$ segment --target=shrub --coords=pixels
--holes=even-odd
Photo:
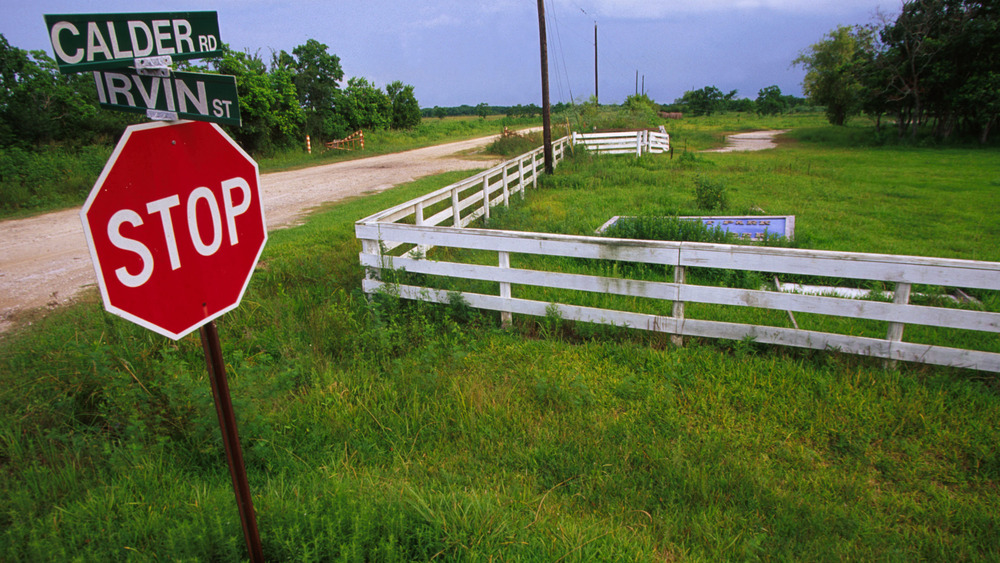
[[[720,181],[703,176],[695,177],[695,191],[696,203],[699,208],[709,211],[717,210],[721,211],[727,208],[728,204],[726,186]]]

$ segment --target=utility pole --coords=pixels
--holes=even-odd
[[[594,57],[595,79],[595,105],[599,105],[598,82],[598,39],[597,22],[595,22],[594,31]]]
[[[539,25],[542,91],[543,136],[544,168],[546,174],[552,174],[554,169],[554,160],[552,142],[549,90],[549,77],[547,57],[547,44],[544,5],[544,0],[537,0]]]

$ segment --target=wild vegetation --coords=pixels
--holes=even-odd
[[[1000,508],[996,420],[1000,414],[997,375],[910,365],[887,371],[882,364],[851,356],[765,348],[753,342],[717,343],[695,339],[679,349],[660,336],[568,323],[558,318],[516,319],[512,330],[500,330],[498,318],[471,310],[458,299],[447,306],[402,301],[389,293],[368,299],[357,291],[362,275],[352,221],[465,177],[457,172],[334,206],[299,227],[274,232],[241,306],[218,322],[266,557],[271,560],[705,560],[990,560],[995,554]],[[62,308],[0,339],[0,558],[8,561],[152,559],[237,561],[245,553],[198,339],[170,341],[103,312],[93,291],[73,307]],[[676,157],[573,158],[509,211],[496,210],[497,224],[572,233],[591,232],[605,215],[697,214],[696,178],[723,184],[734,213],[755,208],[798,216],[797,242],[804,247],[998,260],[998,224],[985,204],[1000,183],[1000,158],[993,149],[880,146],[868,126],[823,126],[821,116],[713,116],[668,124],[680,144]],[[753,154],[696,154],[726,132],[745,128],[795,128],[779,150]],[[631,114],[615,108],[605,118],[614,123]]]
[[[973,136],[986,144],[1000,116],[1000,7],[993,1],[971,0],[911,0],[904,3],[897,17],[879,15],[873,23],[854,27],[840,26],[801,54],[795,62],[807,70],[804,88],[810,98],[825,106],[830,123],[841,125],[850,117],[863,112],[873,118],[879,128],[882,116],[893,116],[900,137],[917,138],[922,130],[929,130],[935,137],[947,139],[953,136]]]

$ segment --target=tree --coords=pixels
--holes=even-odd
[[[490,109],[486,102],[482,102],[477,105],[475,109],[476,113],[480,118],[485,119],[489,115]]]
[[[761,115],[773,115],[783,113],[788,109],[788,102],[786,97],[782,95],[780,88],[776,85],[772,85],[764,88],[759,91],[755,103],[756,112]]]
[[[328,46],[314,39],[309,39],[306,43],[295,47],[290,55],[284,51],[275,56],[271,67],[290,71],[300,104],[304,110],[305,132],[321,139],[330,139],[344,136],[347,127],[344,118],[338,115],[336,103],[340,96],[340,82],[344,76],[339,57],[328,52]]]
[[[224,44],[222,56],[212,61],[214,67],[218,72],[236,77],[242,122],[242,127],[228,129],[230,133],[249,153],[267,153],[279,148],[298,143],[305,117],[299,102],[292,74],[288,69],[279,67],[269,74],[265,64],[257,54],[234,51]]]
[[[115,112],[100,111],[97,105],[93,77],[89,74],[60,74],[55,62],[43,51],[27,51],[10,45],[5,37],[0,33],[0,146],[19,144],[28,146],[54,142],[84,144],[114,139],[127,124],[135,121],[134,117]]]
[[[862,110],[876,119],[876,128],[880,127],[882,114],[895,114],[900,136],[916,137],[921,126],[933,124],[933,132],[937,137],[948,138],[955,131],[978,136],[985,143],[996,120],[996,69],[1000,68],[1000,3],[993,0],[913,0],[905,2],[896,18],[879,15],[876,22],[854,30],[861,49],[854,65],[861,83]]]
[[[350,130],[367,129],[385,129],[390,127],[392,122],[392,105],[387,95],[380,89],[376,87],[366,79],[361,77],[354,77],[348,80],[348,85],[337,103],[338,111],[346,120]]]
[[[682,104],[688,112],[695,116],[706,115],[710,115],[715,112],[723,109],[725,102],[736,95],[736,90],[732,91],[728,96],[723,94],[721,90],[714,86],[707,86],[701,89],[692,91],[686,91],[677,103]]]
[[[391,126],[395,129],[410,129],[418,126],[421,122],[421,113],[419,105],[414,95],[414,87],[411,85],[405,85],[400,81],[395,81],[386,86],[386,92],[392,107],[392,113]]]
[[[832,31],[793,61],[793,65],[801,65],[807,70],[803,85],[805,92],[814,103],[826,106],[826,114],[830,123],[836,125],[844,125],[848,118],[860,112],[862,87],[858,74],[857,64],[863,51],[860,37],[851,27],[839,26],[836,30]]]

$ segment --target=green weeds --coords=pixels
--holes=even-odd
[[[515,316],[512,330],[500,330],[499,315],[475,311],[457,297],[446,306],[403,300],[391,293],[363,296],[353,221],[467,176],[458,172],[334,206],[300,227],[274,232],[241,306],[218,322],[264,548],[268,560],[324,561],[497,560],[564,561],[787,560],[989,560],[994,557],[1000,507],[996,420],[1000,411],[995,375],[910,365],[886,371],[879,362],[831,351],[773,349],[748,339],[723,345],[695,339],[675,348],[662,336],[619,327],[594,327],[562,320],[555,309],[541,320]],[[93,291],[87,298],[0,338],[0,555],[3,561],[118,560],[238,561],[246,557],[198,337],[172,342],[103,312]],[[712,155],[694,170],[664,159],[580,159],[568,162],[524,201],[492,216],[498,224],[587,235],[613,215],[698,215],[691,193],[696,174],[726,182],[734,211],[759,206],[771,214],[796,214],[798,243],[817,248],[891,251],[997,260],[996,231],[985,202],[997,169],[996,154],[987,151],[880,149],[877,155],[802,140],[797,147],[755,155]],[[660,266],[627,272],[636,278],[669,279],[671,272]],[[581,268],[583,261],[567,257],[554,268]],[[982,306],[997,311],[996,296],[988,294]],[[620,274],[622,265],[608,262],[599,266]],[[946,218],[948,238],[933,223]],[[897,201],[893,210],[877,210],[884,201]]]

